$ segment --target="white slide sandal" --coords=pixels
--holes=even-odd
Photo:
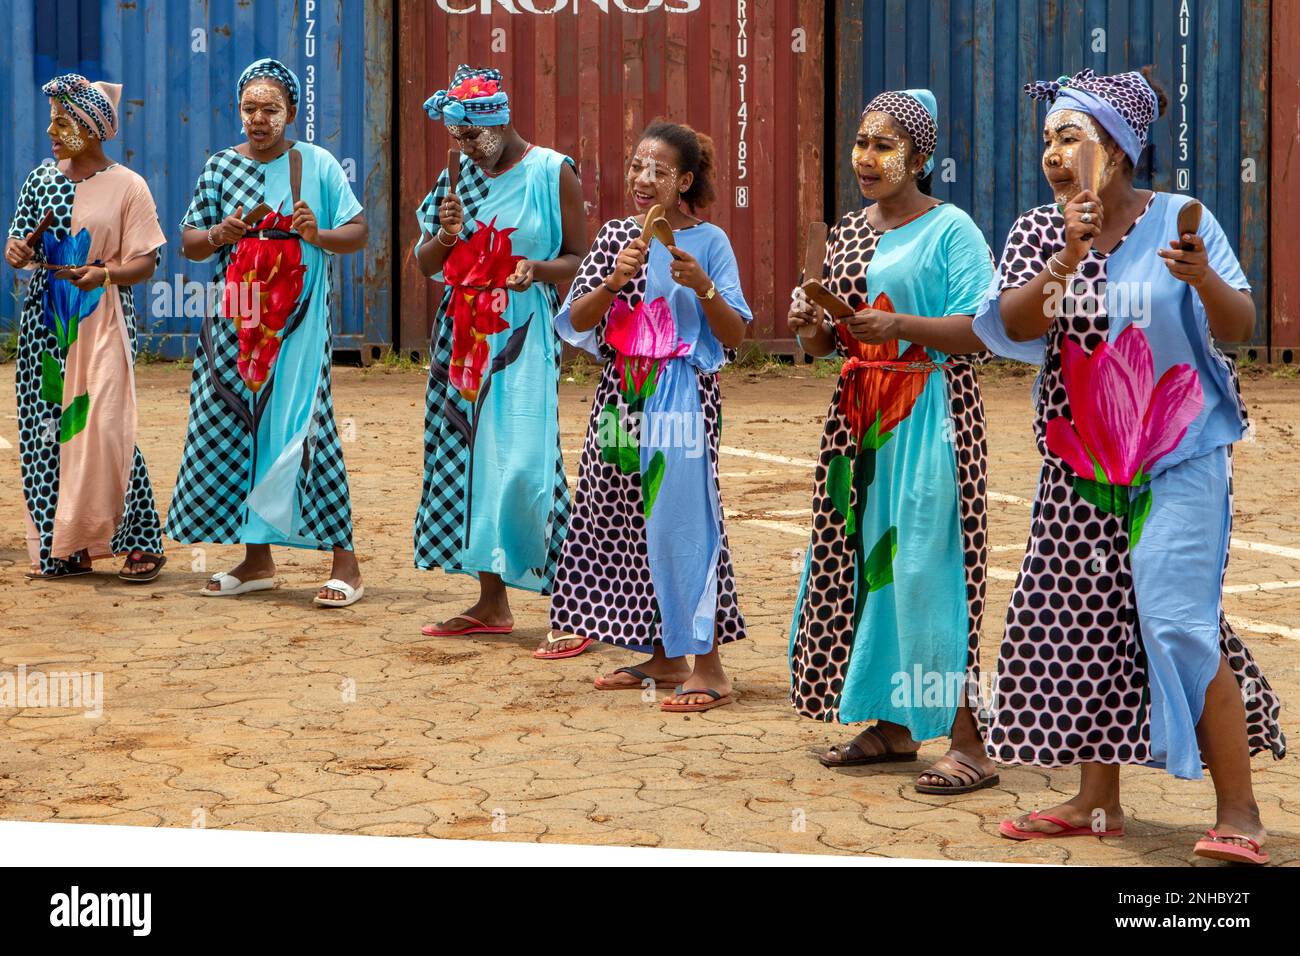
[[[355,588],[340,579],[330,579],[322,585],[322,589],[336,590],[342,592],[345,596],[343,600],[324,599],[318,595],[313,599],[313,603],[319,606],[335,608],[347,607],[359,601],[364,596],[364,584]]]
[[[274,578],[260,578],[243,581],[228,573],[217,573],[212,576],[210,580],[219,584],[219,590],[202,589],[199,594],[206,597],[234,597],[250,592],[273,589],[276,585]]]

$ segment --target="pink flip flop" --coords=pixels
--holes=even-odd
[[[1095,831],[1088,827],[1073,826],[1061,818],[1035,811],[1030,813],[1029,820],[1033,821],[1042,820],[1062,828],[1054,832],[1020,829],[1010,819],[1002,821],[999,827],[1000,834],[1009,839],[1022,841],[1035,839],[1085,836],[1102,837],[1123,837],[1123,828]]]
[[[1240,835],[1217,833],[1213,828],[1206,831],[1208,839],[1199,840],[1194,847],[1194,854],[1201,857],[1220,861],[1258,865],[1266,864],[1270,858],[1268,854],[1260,852],[1260,844],[1251,838]],[[1251,846],[1247,847],[1225,841],[1231,839],[1245,840]]]
[[[448,620],[460,620],[468,622],[468,626],[461,628],[439,628],[435,625],[427,625],[421,628],[421,632],[424,636],[435,637],[444,637],[465,636],[479,634],[504,635],[512,633],[514,627],[489,625],[471,616],[464,614],[459,614]]]

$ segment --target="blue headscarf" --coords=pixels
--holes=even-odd
[[[475,69],[463,64],[457,68],[448,89],[435,92],[424,104],[424,109],[432,120],[442,120],[448,125],[499,126],[510,124],[510,115],[507,94],[501,89],[503,77],[496,69]]]
[[[1111,75],[1097,75],[1090,69],[1085,69],[1071,76],[1062,76],[1054,81],[1035,81],[1024,86],[1024,92],[1033,98],[1048,100],[1052,105],[1047,114],[1067,109],[1078,111],[1093,117],[1118,144],[1136,167],[1148,139],[1148,130],[1158,114],[1157,97],[1141,73],[1133,72]]]
[[[249,65],[243,72],[238,80],[237,99],[242,97],[242,93],[247,84],[256,78],[265,76],[275,80],[285,87],[291,105],[296,105],[300,95],[300,85],[297,76],[282,62],[269,58],[263,58]]]

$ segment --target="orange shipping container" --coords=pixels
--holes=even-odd
[[[713,136],[719,155],[718,201],[702,214],[727,232],[735,248],[747,296],[756,317],[749,335],[771,351],[793,353],[795,344],[785,321],[789,292],[798,277],[804,223],[824,217],[823,142],[824,133],[823,8],[822,0],[436,0],[400,5],[398,29],[398,234],[402,252],[399,339],[403,353],[418,355],[426,346],[441,288],[420,275],[411,254],[418,234],[414,213],[445,164],[448,136],[442,124],[429,121],[421,105],[432,92],[443,88],[460,62],[502,71],[511,100],[512,121],[526,139],[568,153],[579,165],[591,236],[605,220],[629,214],[623,183],[627,158],[645,126],[658,116],[688,124]]]

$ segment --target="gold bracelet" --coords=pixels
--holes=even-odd
[[[106,289],[110,286],[111,282],[111,275],[107,266],[107,265],[102,266],[105,272],[105,276],[102,288]]]

